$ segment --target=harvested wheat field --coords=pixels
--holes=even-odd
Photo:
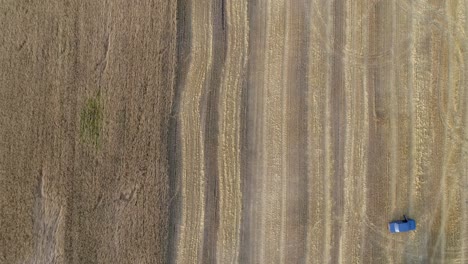
[[[53,0],[3,0],[0,7],[0,263],[332,263],[468,263],[468,51],[468,1],[456,0],[231,0],[173,0],[103,1]],[[402,218],[403,213],[417,221],[416,231],[391,235],[386,223]]]

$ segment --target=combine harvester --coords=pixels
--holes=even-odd
[[[404,214],[404,220],[401,220],[393,221],[388,224],[389,231],[392,233],[406,232],[411,231],[416,229],[416,221],[413,219],[408,219]]]

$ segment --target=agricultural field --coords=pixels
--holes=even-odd
[[[404,263],[468,263],[468,84],[467,78],[468,49],[468,2],[459,0],[231,0],[161,0],[65,1],[5,0],[0,3],[0,263]],[[386,223],[403,217],[403,213],[417,221],[416,231],[390,235]]]

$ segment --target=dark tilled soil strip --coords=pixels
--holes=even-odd
[[[333,37],[334,41],[331,74],[331,95],[330,99],[331,109],[331,132],[332,146],[334,161],[334,171],[332,181],[332,186],[334,203],[332,209],[332,214],[331,263],[338,263],[339,253],[339,243],[342,229],[341,220],[343,217],[343,192],[344,168],[345,122],[345,94],[344,71],[343,60],[342,55],[344,50],[345,36],[345,26],[346,20],[345,5],[345,1],[335,1],[333,4]]]
[[[290,109],[289,116],[287,116],[287,128],[292,128],[288,130],[287,145],[288,156],[287,165],[287,175],[286,224],[287,227],[285,237],[285,262],[300,263],[306,259],[308,203],[307,145],[307,90],[308,88],[307,73],[308,56],[304,56],[308,53],[309,23],[309,16],[305,13],[309,10],[307,1],[299,1],[291,6],[291,20],[295,22],[291,24],[290,33],[294,41],[289,43],[290,55],[287,61],[288,73],[288,92],[289,101],[287,102]]]
[[[242,90],[241,101],[241,146],[241,180],[242,202],[242,209],[240,235],[239,263],[253,263],[252,256],[256,249],[262,245],[255,245],[257,230],[255,230],[254,213],[255,203],[259,203],[259,196],[257,193],[260,188],[260,183],[256,181],[255,170],[256,166],[262,166],[259,164],[255,164],[259,150],[260,143],[256,143],[258,131],[261,128],[259,123],[261,119],[255,118],[261,110],[262,106],[257,103],[257,98],[261,93],[261,89],[255,86],[253,80],[254,72],[258,70],[258,66],[264,46],[263,35],[264,23],[265,19],[258,15],[260,7],[258,1],[250,1],[248,9],[249,25],[249,46],[248,50],[249,58],[247,65],[247,73]]]
[[[169,188],[170,199],[169,202],[169,230],[168,237],[169,239],[167,251],[167,259],[166,263],[175,263],[177,250],[177,240],[178,232],[177,228],[180,222],[180,174],[179,174],[181,151],[180,146],[176,143],[180,141],[180,134],[178,126],[178,115],[180,107],[180,99],[188,70],[191,40],[190,25],[191,15],[188,9],[190,4],[187,1],[177,0],[177,52],[176,77],[173,98],[173,103],[169,122],[168,137],[168,146]]]

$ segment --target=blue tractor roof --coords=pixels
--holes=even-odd
[[[416,221],[412,219],[408,219],[405,221],[406,220],[401,220],[390,222],[388,225],[389,231],[392,233],[406,232],[411,231],[416,229]]]

